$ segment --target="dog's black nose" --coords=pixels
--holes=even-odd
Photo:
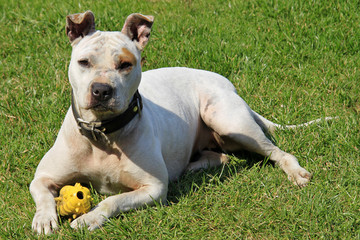
[[[113,89],[109,84],[99,83],[93,83],[91,89],[93,98],[97,100],[98,101],[106,101],[110,99],[112,97]]]

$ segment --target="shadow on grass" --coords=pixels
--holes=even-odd
[[[254,167],[258,167],[260,169],[265,166],[269,165],[274,167],[276,165],[267,158],[258,154],[250,152],[244,151],[233,153],[229,155],[230,162],[223,166],[214,167],[194,172],[186,172],[176,181],[170,182],[168,192],[168,205],[170,205],[178,203],[182,197],[186,196],[196,191],[202,187],[202,186],[207,185],[214,179],[214,176],[217,176],[218,180],[222,182],[230,178],[240,172],[245,171]]]

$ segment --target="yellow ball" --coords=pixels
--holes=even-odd
[[[80,183],[76,183],[75,186],[67,185],[61,188],[59,195],[55,200],[57,205],[57,210],[60,216],[68,216],[74,219],[81,215],[90,211],[92,198],[91,198],[89,189],[80,185]]]

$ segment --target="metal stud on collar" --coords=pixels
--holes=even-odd
[[[137,105],[134,109],[135,113],[137,111],[138,111],[140,118],[142,116],[141,105],[140,99],[138,97],[137,100]],[[135,110],[136,107],[136,111]]]

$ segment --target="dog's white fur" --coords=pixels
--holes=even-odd
[[[234,87],[226,78],[211,72],[185,68],[164,68],[141,73],[141,52],[147,43],[152,23],[154,17],[133,14],[128,17],[121,32],[107,32],[95,31],[94,15],[90,11],[68,16],[68,34],[73,48],[69,71],[69,78],[73,91],[77,109],[84,120],[89,121],[103,120],[121,114],[127,107],[137,89],[143,97],[144,110],[122,129],[108,135],[109,142],[98,142],[81,135],[71,109],[69,109],[54,145],[46,154],[38,165],[30,190],[37,208],[32,227],[38,233],[50,233],[57,228],[57,216],[54,198],[62,186],[76,182],[89,183],[100,193],[115,194],[102,201],[91,211],[74,220],[70,225],[74,228],[85,226],[92,230],[104,224],[107,219],[128,210],[166,200],[168,182],[178,178],[186,169],[193,170],[221,164],[227,161],[227,155],[210,151],[216,147],[228,152],[244,149],[267,156],[284,170],[290,180],[300,186],[306,185],[311,177],[310,173],[300,166],[294,156],[281,150],[266,137],[263,130],[271,130],[279,126],[267,120],[251,110],[242,98],[237,95]],[[90,88],[95,82],[109,84],[114,90],[113,96],[99,107],[94,102]],[[131,63],[125,69],[117,68],[122,60]],[[195,154],[201,155],[197,161],[189,162]]]

